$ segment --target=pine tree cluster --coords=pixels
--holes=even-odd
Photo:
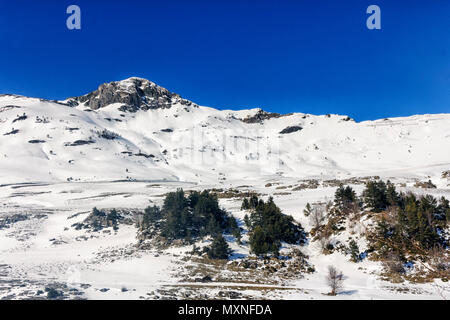
[[[397,203],[391,206],[389,210],[377,217],[377,223],[374,232],[370,234],[369,238],[371,247],[381,257],[385,257],[392,253],[394,253],[404,259],[407,254],[426,256],[428,251],[436,247],[446,248],[448,244],[447,228],[450,216],[450,210],[449,201],[443,197],[439,201],[431,195],[427,195],[419,197],[411,193],[409,194],[396,194]]]
[[[371,210],[373,212],[380,212],[386,209],[390,206],[396,206],[401,203],[398,202],[402,200],[396,190],[395,186],[388,180],[387,183],[381,180],[377,181],[370,181],[366,183],[365,191],[364,189],[362,196],[366,208]]]
[[[306,236],[302,226],[294,221],[293,217],[283,214],[280,209],[274,202],[272,197],[266,202],[254,195],[248,199],[244,198],[242,205],[242,209],[251,211],[250,216],[246,215],[244,221],[250,233],[250,239],[249,239],[251,251],[258,256],[270,253],[278,256],[282,241],[291,244],[302,243],[306,240]]]
[[[346,217],[348,213],[353,212],[364,214],[361,210],[365,209],[366,214],[372,215],[375,221],[375,226],[367,233],[368,245],[368,252],[383,260],[398,261],[395,265],[401,264],[418,257],[423,261],[429,261],[431,256],[436,256],[436,252],[447,251],[449,243],[448,226],[450,219],[450,202],[442,196],[439,200],[430,195],[418,196],[412,193],[402,193],[397,191],[393,183],[380,180],[367,181],[364,191],[359,199],[351,187],[342,185],[335,191],[334,206],[328,217],[328,224],[324,228],[331,224],[330,222],[337,223],[333,219],[337,217]],[[356,241],[351,240],[347,252],[355,263],[359,261],[361,256]],[[305,212],[313,212],[307,208]],[[446,264],[447,271],[450,266]]]
[[[235,218],[219,207],[218,199],[216,195],[206,191],[199,192],[195,191],[186,196],[183,189],[179,189],[175,192],[171,192],[165,197],[162,208],[156,206],[152,206],[145,209],[143,216],[139,225],[141,231],[153,229],[159,230],[161,235],[169,240],[183,239],[188,241],[196,239],[200,237],[211,236],[217,239],[224,232],[232,233],[237,239],[240,239],[240,230]]]
[[[436,252],[444,252],[448,250],[449,241],[448,226],[450,219],[450,202],[442,196],[439,200],[430,195],[417,196],[412,193],[402,193],[397,191],[394,185],[389,181],[376,180],[367,182],[360,201],[351,188],[340,186],[335,195],[335,207],[344,212],[347,205],[351,202],[363,204],[366,212],[372,214],[376,225],[367,233],[368,245],[368,252],[380,259],[387,261],[396,266],[419,257],[423,261],[430,261],[431,257],[436,257]],[[352,261],[358,261],[360,255],[355,241],[348,246]],[[447,271],[450,266],[446,264]]]

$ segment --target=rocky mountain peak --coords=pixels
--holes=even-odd
[[[177,94],[170,91],[146,79],[136,77],[132,77],[125,80],[107,83],[100,85],[97,90],[82,96],[68,99],[68,103],[72,106],[76,106],[82,104],[94,110],[102,108],[114,103],[119,103],[123,104],[120,108],[121,111],[135,112],[139,110],[160,109],[170,108],[175,104],[179,104],[187,106],[196,105],[190,101],[182,98]]]

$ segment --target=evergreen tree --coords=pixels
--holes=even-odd
[[[436,211],[436,210],[438,206],[436,198],[430,195],[424,195],[426,196],[422,196],[419,201],[420,205],[420,209],[423,211]]]
[[[438,221],[437,223],[439,224],[441,229],[445,229],[450,221],[450,203],[446,198],[442,197],[441,197],[439,201],[439,203],[436,209],[436,218]]]
[[[367,208],[369,208],[374,212],[380,212],[386,209],[388,204],[386,190],[386,184],[382,180],[378,181],[371,181],[367,182],[366,187],[362,194],[364,202]]]
[[[221,231],[221,229],[220,225],[217,220],[213,217],[211,217],[208,224],[207,225],[206,230],[206,234],[210,234],[210,235],[214,236],[218,235]]]
[[[196,206],[200,198],[200,193],[198,191],[194,191],[189,194],[188,199],[189,207],[192,209]]]
[[[107,215],[102,211],[98,210],[95,206],[92,211],[92,215],[96,217],[102,217]]]
[[[251,228],[251,223],[248,215],[246,214],[244,217],[244,223],[248,230],[252,229]]]
[[[249,240],[251,251],[258,256],[265,255],[271,252],[275,254],[278,254],[281,245],[279,241],[276,241],[272,238],[264,231],[262,227],[256,226],[251,235]]]
[[[185,234],[183,233],[183,229],[185,228],[181,223],[181,213],[182,212],[173,210],[174,211],[167,211],[165,214],[165,222],[162,228],[162,232],[161,232],[163,236],[171,240],[177,239],[180,238],[184,238]]]
[[[395,186],[388,180],[386,184],[386,197],[387,205],[390,206],[399,206],[401,203],[400,199],[401,200],[400,196],[397,192]]]
[[[238,245],[242,244],[242,236],[241,232],[239,228],[238,228],[234,230],[232,235],[236,238],[236,241]]]
[[[207,250],[207,254],[210,259],[228,259],[231,250],[230,249],[226,241],[222,235],[221,234],[217,234],[214,238],[212,243],[210,247]]]
[[[185,197],[183,189],[179,188],[176,192],[169,192],[164,200],[163,207],[163,211],[167,212],[174,211],[180,212],[186,207],[187,207],[188,203],[187,199]]]
[[[379,256],[384,256],[391,251],[391,248],[389,240],[393,235],[393,230],[384,217],[382,217],[377,223],[373,235],[370,235],[369,240],[371,250],[375,251]]]
[[[360,259],[360,255],[359,248],[355,240],[353,239],[352,239],[349,244],[349,253],[351,257],[351,261],[356,262],[358,262]]]
[[[232,216],[230,216],[229,221],[229,228],[231,231],[233,236],[235,237],[238,244],[241,244],[241,231],[238,225],[236,218]]]
[[[335,205],[340,211],[344,213],[348,213],[352,208],[354,203],[357,199],[356,194],[353,189],[349,186],[345,187],[341,184],[338,188],[335,193]]]
[[[253,195],[250,197],[249,204],[250,209],[254,209],[258,206],[259,200],[257,196],[255,195]]]
[[[445,214],[450,208],[450,201],[445,198],[446,197],[441,197],[439,201],[439,205],[437,206],[437,210],[439,213],[443,213]]]
[[[248,199],[246,198],[244,198],[244,199],[241,206],[241,210],[246,210],[250,209],[250,204]]]
[[[108,226],[112,226],[114,230],[117,230],[118,228],[118,221],[120,217],[120,216],[116,210],[117,209],[112,209],[107,215],[107,222]]]
[[[160,208],[155,205],[152,207],[147,207],[144,211],[143,219],[142,222],[142,226],[146,228],[147,227],[162,218],[162,214]]]

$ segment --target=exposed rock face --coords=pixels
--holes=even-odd
[[[287,114],[283,115],[278,113],[273,113],[267,112],[261,109],[254,115],[240,120],[246,123],[261,123],[265,120],[267,120],[273,118],[277,118],[291,115],[292,114]]]
[[[96,110],[114,103],[119,103],[123,104],[120,108],[121,111],[127,112],[135,112],[139,110],[143,110],[165,108],[171,108],[173,104],[179,103],[186,106],[195,105],[190,101],[183,99],[177,94],[171,92],[165,89],[148,80],[134,77],[121,81],[108,83],[100,85],[98,89],[86,95],[69,99],[68,104],[72,106],[76,106],[82,102],[91,109]]]
[[[291,126],[287,127],[278,133],[281,134],[287,134],[299,131],[303,129],[301,126]]]

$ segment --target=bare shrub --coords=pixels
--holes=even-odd
[[[403,263],[399,255],[393,252],[389,252],[386,256],[385,259],[382,264],[388,271],[394,273],[398,274],[400,273],[404,273],[405,269],[404,268]]]
[[[329,229],[325,227],[318,235],[317,237],[320,245],[320,247],[324,252],[330,248],[331,244],[331,233]]]
[[[353,202],[349,211],[349,220],[352,221],[356,221],[360,219],[361,217],[361,209],[359,203],[355,201],[356,202]]]
[[[429,254],[430,260],[430,264],[434,271],[439,273],[443,273],[448,272],[449,269],[450,271],[450,258],[446,251],[443,247],[439,246],[435,246],[430,250]]]
[[[332,201],[330,200],[328,201],[327,202],[325,208],[325,209],[327,213],[332,209],[334,205]]]
[[[322,223],[325,219],[325,209],[323,206],[319,205],[314,205],[310,214],[310,221],[314,229],[320,227]]]
[[[337,270],[334,266],[329,266],[328,269],[328,274],[326,278],[327,283],[331,290],[330,295],[337,295],[339,292],[343,287],[343,277],[344,277],[342,272]]]
[[[321,237],[319,240],[320,248],[323,250],[329,246],[330,242],[329,238]]]

